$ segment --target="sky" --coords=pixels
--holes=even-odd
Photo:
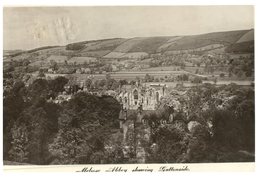
[[[127,6],[112,6],[102,7],[97,7],[4,7],[3,14],[3,44],[4,50],[9,50],[20,49],[25,50],[50,45],[63,45],[74,42],[108,38],[127,38],[136,37],[167,36],[191,35],[214,32],[248,29],[254,28],[254,10],[253,6]]]

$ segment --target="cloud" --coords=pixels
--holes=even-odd
[[[56,18],[52,18],[46,21],[46,20],[39,21],[39,20],[31,22],[31,24],[27,26],[27,31],[31,38],[27,40],[31,40],[30,43],[34,43],[38,46],[49,45],[57,45],[55,44],[63,45],[69,43],[75,39],[78,33],[77,27],[76,26],[68,16],[63,16]]]
[[[18,48],[27,49],[38,47],[45,45],[62,45],[73,42],[96,39],[119,37],[126,37],[163,36],[188,35],[206,33],[218,31],[223,31],[245,29],[254,28],[254,10],[253,6],[172,6],[162,7],[156,6],[152,7],[150,6],[128,7],[123,7],[12,7],[4,8],[4,49],[14,49]]]

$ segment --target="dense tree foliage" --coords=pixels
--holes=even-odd
[[[59,133],[55,136],[54,141],[49,147],[50,152],[52,153],[56,160],[52,163],[69,163],[67,164],[76,163],[103,163],[103,157],[105,152],[104,145],[104,140],[108,138],[111,134],[111,130],[117,128],[118,123],[117,121],[120,107],[116,100],[111,97],[101,97],[101,98],[83,93],[79,93],[72,99],[67,103],[63,105],[64,109],[61,113],[59,120]]]
[[[51,101],[50,97],[55,98],[59,93],[64,91],[64,86],[69,83],[73,83],[73,79],[68,80],[62,76],[52,80],[36,79],[28,87],[21,81],[15,79],[10,88],[4,92],[4,120],[4,160],[35,164],[91,164],[114,163],[132,163],[137,162],[142,148],[144,149],[146,162],[153,163],[211,162],[254,161],[255,144],[254,93],[254,87],[240,87],[234,84],[217,87],[211,84],[202,84],[188,89],[178,88],[174,89],[165,97],[161,98],[160,103],[154,113],[142,115],[146,122],[143,126],[133,122],[140,116],[136,111],[127,115],[130,122],[125,136],[120,132],[118,119],[120,110],[120,106],[116,99],[110,96],[97,96],[84,92],[75,93],[70,100],[57,104]],[[115,81],[108,76],[105,80],[99,80],[97,84],[91,80],[86,80],[89,90],[93,89],[93,84],[101,85],[106,90],[111,89],[115,83],[117,88],[127,83],[123,80]]]
[[[221,162],[244,161],[254,161],[255,136],[254,109],[254,90],[251,88],[241,88],[234,84],[217,88],[209,83],[202,86],[198,86],[188,90],[185,95],[178,95],[175,91],[165,98],[162,99],[157,111],[156,115],[151,115],[145,118],[152,121],[152,135],[151,144],[155,143],[157,146],[155,151],[150,150],[149,162],[159,162],[163,163],[170,162],[174,163],[179,162]],[[158,120],[168,120],[168,124],[162,125],[158,124]],[[172,120],[166,119],[172,113]],[[163,114],[159,113],[163,107]]]
[[[104,148],[104,143],[117,127],[118,123],[117,121],[120,107],[118,103],[114,98],[105,96],[99,97],[83,93],[76,94],[74,98],[63,104],[57,104],[47,101],[50,93],[57,93],[63,91],[64,85],[69,81],[61,76],[53,80],[47,81],[44,79],[36,79],[28,88],[21,82],[16,82],[13,87],[9,92],[5,93],[4,102],[4,159],[19,162],[26,162],[34,164],[48,164],[52,163],[56,164],[67,163],[100,163],[105,153],[109,153]]]

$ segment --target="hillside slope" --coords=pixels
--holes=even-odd
[[[227,45],[235,43],[238,40],[246,33],[249,31],[247,30],[242,30],[240,31],[235,31],[223,32],[211,33],[199,35],[189,36],[185,36],[182,38],[178,40],[167,48],[168,51],[173,50],[181,50],[194,49],[202,47],[213,44],[222,44]]]
[[[254,30],[251,30],[249,31],[242,36],[236,43],[239,43],[253,41],[254,39]]]
[[[38,48],[32,50],[15,52],[9,51],[5,51],[5,60],[11,59],[16,61],[27,59],[33,62],[45,61],[49,57],[53,55],[58,56],[65,56],[69,58],[74,57],[90,57],[107,59],[118,59],[122,58],[141,59],[148,57],[152,54],[172,53],[185,50],[195,50],[200,51],[220,50],[217,52],[238,53],[249,53],[254,52],[254,30],[248,30],[228,31],[222,32],[217,32],[197,35],[183,36],[174,36],[152,37],[119,38],[106,39],[100,40],[85,41],[69,44],[66,46],[49,46]],[[76,45],[81,48],[73,49],[73,45]]]

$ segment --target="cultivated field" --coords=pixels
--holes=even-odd
[[[150,82],[142,83],[147,86],[154,85],[166,85],[168,87],[173,87],[173,88],[177,86],[178,84],[183,83],[183,86],[186,87],[192,87],[197,85],[199,84],[192,83],[185,81],[187,82]],[[251,81],[240,81],[234,80],[230,80],[228,81],[220,81],[216,82],[216,86],[217,85],[225,85],[232,84],[230,83],[236,84],[240,86],[250,86],[255,82]],[[201,83],[206,83],[215,84],[213,81],[204,81]]]
[[[144,78],[146,74],[148,74],[155,77],[163,77],[167,75],[169,76],[172,75],[189,74],[188,72],[184,71],[139,71],[141,72],[133,71],[131,72],[129,71],[125,72],[118,72],[110,73],[111,78],[118,80],[123,79],[129,80],[133,80],[137,78],[137,77],[142,78]],[[106,78],[106,74],[70,74],[81,80],[81,79],[85,79],[89,77],[93,77],[95,79],[104,79]],[[68,74],[53,74],[45,73],[46,77],[50,77],[52,78],[60,76],[65,76]],[[35,74],[34,74],[35,76],[37,75]]]

